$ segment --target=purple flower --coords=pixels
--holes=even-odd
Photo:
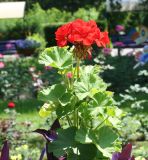
[[[122,47],[126,45],[124,43],[119,41],[120,42],[115,42],[114,45],[120,47]]]
[[[110,48],[103,48],[103,52],[105,55],[109,55],[111,53],[112,49]]]
[[[50,66],[45,66],[45,70],[51,70],[53,68]]]
[[[5,45],[6,49],[10,49],[14,46],[10,43],[8,43]]]
[[[39,160],[43,160],[43,158],[46,151],[47,156],[47,160],[66,160],[66,157],[64,156],[62,156],[58,158],[53,155],[53,153],[48,151],[48,143],[50,143],[56,140],[58,136],[56,132],[57,129],[62,127],[60,125],[60,124],[58,120],[59,119],[56,119],[49,130],[42,129],[38,129],[33,132],[36,132],[42,135],[43,135],[47,142],[46,145],[46,147],[42,150],[41,155]]]
[[[16,41],[16,45],[18,49],[34,49],[39,47],[40,45],[41,44],[36,41],[32,40],[26,40],[28,39],[24,40],[18,40]]]
[[[112,160],[135,160],[134,156],[131,156],[132,148],[132,144],[128,144],[122,149],[121,153],[119,152],[113,153],[112,158]]]
[[[120,25],[116,25],[115,30],[118,32],[123,31],[125,29],[124,26]]]

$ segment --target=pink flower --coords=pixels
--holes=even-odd
[[[8,43],[5,45],[6,49],[11,49],[12,48],[12,44],[10,43]]]
[[[4,68],[5,66],[4,62],[0,62],[0,69]]]
[[[119,41],[120,42],[115,42],[114,45],[120,47],[122,47],[126,45],[124,43]]]
[[[0,58],[3,58],[4,57],[3,54],[0,53]]]
[[[103,48],[103,51],[104,55],[109,55],[111,53],[112,49],[110,48]]]
[[[71,79],[73,76],[74,75],[70,72],[69,72],[66,74],[67,78]]]
[[[45,66],[45,70],[51,70],[53,68],[50,66]]]
[[[124,29],[124,26],[120,25],[116,25],[115,29],[117,32],[124,31],[125,27]]]

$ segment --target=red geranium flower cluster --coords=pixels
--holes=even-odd
[[[15,107],[15,103],[13,102],[9,102],[8,104],[8,108],[14,108]]]
[[[97,25],[95,21],[91,20],[87,22],[84,21],[80,19],[77,19],[77,20],[70,22],[58,28],[55,34],[56,34],[57,45],[61,47],[66,46],[68,42],[69,42],[75,45],[76,50],[75,51],[76,55],[80,58],[86,58],[86,56],[91,56],[91,45],[96,43],[98,47],[106,47],[107,44],[109,44],[108,32],[101,32]]]

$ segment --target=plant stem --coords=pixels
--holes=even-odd
[[[77,79],[78,81],[80,74],[79,76],[80,64],[80,59],[78,58],[76,59],[77,65],[76,63],[77,73]]]
[[[74,110],[74,126],[78,128],[79,126],[79,115],[78,108],[77,110],[75,105]],[[77,56],[76,58],[76,68],[77,74],[76,72],[77,78],[78,81],[80,74],[79,76],[80,64],[80,60]]]
[[[70,127],[73,126],[73,125],[68,115],[66,115],[67,120]]]
[[[109,117],[108,115],[98,126],[93,130],[95,130],[103,124]]]

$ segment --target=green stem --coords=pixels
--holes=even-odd
[[[80,59],[78,58],[76,59],[77,65],[76,63],[77,73],[77,79],[78,81],[80,74],[79,76],[80,64]]]
[[[72,123],[71,120],[67,114],[66,116],[67,120],[70,127],[74,125]]]
[[[103,124],[109,117],[108,115],[98,126],[93,130],[95,130]]]
[[[76,110],[76,106],[75,105],[74,110],[73,116],[74,118],[74,126],[78,128],[79,126],[79,114],[77,113],[79,113],[77,108]],[[78,81],[80,74],[79,76],[80,64],[80,60],[77,56],[76,58],[76,68],[77,74],[76,72],[77,78]]]

